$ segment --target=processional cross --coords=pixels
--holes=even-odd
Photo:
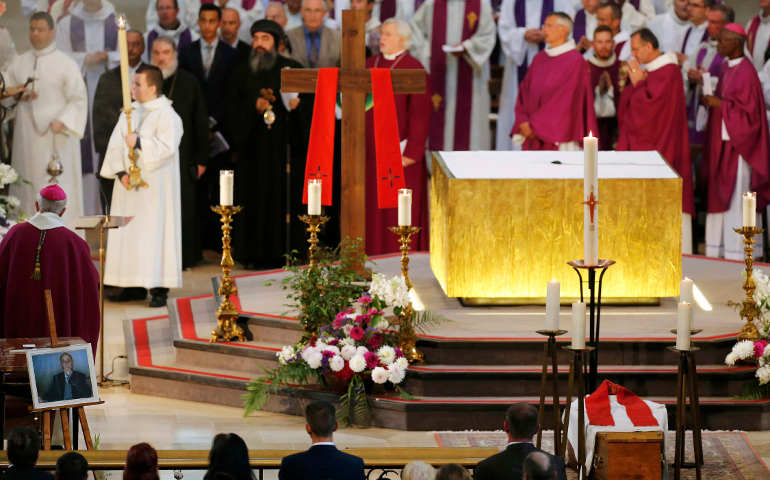
[[[365,103],[367,93],[371,92],[371,80],[369,71],[366,67],[365,46],[365,11],[345,10],[342,13],[342,40],[341,67],[339,71],[338,90],[342,95],[341,148],[341,216],[340,220],[342,237],[362,238],[362,248],[365,247],[366,204],[365,177],[366,168],[365,149]],[[318,76],[318,69],[284,69],[282,73],[281,91],[286,92],[314,93]],[[426,84],[426,74],[424,70],[410,69],[395,69],[391,71],[394,93],[424,93]]]

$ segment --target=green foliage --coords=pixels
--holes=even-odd
[[[299,312],[299,319],[303,326],[304,332],[303,339],[307,339],[318,331],[321,326],[331,323],[338,312],[344,310],[367,289],[362,283],[367,280],[358,273],[357,266],[365,264],[366,256],[360,247],[360,241],[346,238],[336,249],[321,248],[318,253],[316,267],[311,269],[297,263],[297,255],[291,255],[288,269],[290,273],[283,281],[283,289],[288,291],[289,307]]]
[[[737,396],[737,399],[742,400],[758,400],[770,398],[770,384],[761,385],[755,380],[746,383],[743,388],[741,394]]]
[[[244,416],[263,408],[269,399],[270,394],[277,392],[283,385],[291,384],[298,385],[305,385],[313,383],[318,383],[320,379],[318,372],[312,369],[304,362],[292,362],[278,367],[272,370],[262,369],[266,375],[252,380],[247,384],[247,393],[243,395],[244,405]]]
[[[338,424],[345,427],[355,424],[368,427],[371,423],[371,412],[366,393],[365,384],[358,374],[351,377],[347,392],[340,397],[340,405],[336,413]]]

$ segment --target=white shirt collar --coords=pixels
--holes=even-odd
[[[218,36],[215,36],[213,41],[209,44],[201,37],[201,48],[205,50],[206,45],[211,45],[215,50],[217,46],[219,41],[219,40]]]
[[[53,41],[49,45],[39,50],[35,49],[32,50],[34,55],[38,57],[46,55],[56,50],[56,43],[57,42]]]
[[[134,108],[140,107],[145,110],[150,111],[156,110],[162,107],[171,103],[171,101],[167,99],[165,95],[162,95],[154,99],[143,103],[134,102]]]
[[[595,54],[590,56],[588,59],[589,62],[595,66],[604,68],[612,65],[617,61],[616,56],[614,51],[609,59],[603,60],[596,57]]]
[[[525,440],[527,441],[515,441],[509,442],[506,446],[506,448],[510,447],[511,445],[522,444],[530,444],[534,443],[530,440]]]
[[[734,59],[727,59],[728,67],[732,68],[733,67],[737,66],[743,60],[744,56],[739,57]]]
[[[311,444],[311,448],[316,446],[327,445],[335,446],[334,442],[317,442]]]
[[[37,212],[33,217],[28,220],[29,223],[40,230],[48,230],[66,226],[59,215],[51,212]]]
[[[678,64],[677,59],[675,54],[669,52],[662,54],[658,57],[647,64],[644,64],[643,67],[646,71],[651,72],[655,71],[667,65],[672,64]]]
[[[183,21],[179,18],[179,24],[177,28],[173,29],[165,29],[162,25],[158,24],[155,29],[159,34],[164,35],[174,36],[175,34],[183,32],[187,27]]]
[[[399,57],[399,56],[405,52],[405,50],[401,50],[393,54],[384,54],[383,52],[383,57],[387,60],[392,61]]]
[[[669,11],[671,18],[678,24],[683,26],[688,24],[690,20],[683,20],[678,17],[675,12],[673,6]]]
[[[553,57],[561,55],[577,48],[573,38],[568,40],[568,41],[561,45],[557,47],[546,47],[545,51],[548,56]]]

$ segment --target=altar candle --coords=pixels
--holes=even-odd
[[[598,146],[598,139],[589,132],[589,136],[583,138],[584,146],[584,263],[587,265],[598,265],[598,259]]]
[[[412,194],[412,189],[398,189],[398,226],[411,226]]]
[[[686,302],[690,304],[694,304],[694,295],[693,291],[694,285],[692,280],[686,277],[680,281],[680,302]]]
[[[220,170],[220,206],[233,206],[234,173],[234,171],[230,170]]]
[[[585,303],[581,302],[572,303],[572,333],[571,331],[572,341],[571,345],[573,349],[581,349],[585,348],[585,329],[586,307]]]
[[[547,287],[546,308],[546,316],[545,329],[548,330],[554,331],[559,329],[560,297],[560,282],[553,280],[548,283]]]
[[[756,192],[745,192],[743,195],[743,226],[748,227],[756,227]]]
[[[128,111],[131,106],[130,79],[127,47],[126,26],[126,18],[121,14],[116,21],[118,29],[118,44],[120,56],[120,68],[123,104],[124,111]]]
[[[308,215],[320,215],[321,213],[322,179],[310,179],[308,185]]]
[[[678,302],[678,310],[676,348],[679,350],[690,350],[690,329],[692,321],[692,304],[687,302]]]

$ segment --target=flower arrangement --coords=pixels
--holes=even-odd
[[[0,238],[15,224],[18,219],[24,215],[22,211],[17,211],[20,205],[20,201],[17,197],[7,194],[0,193]],[[24,183],[24,181],[12,166],[8,164],[0,163],[0,190],[4,190],[9,186]]]
[[[329,388],[344,392],[340,398],[341,407],[338,411],[338,421],[344,425],[350,425],[355,417],[362,423],[368,423],[370,415],[366,393],[366,384],[370,381],[375,384],[390,384],[403,395],[407,395],[399,386],[404,380],[409,363],[397,345],[397,333],[392,330],[386,314],[388,308],[396,316],[409,304],[409,295],[403,277],[388,278],[375,272],[368,292],[361,295],[352,306],[337,313],[332,322],[320,327],[317,333],[293,345],[285,346],[277,354],[279,367],[267,372],[267,376],[251,381],[245,399],[246,414],[264,407],[270,393],[274,393],[280,385],[290,383],[307,384],[314,380]]]

